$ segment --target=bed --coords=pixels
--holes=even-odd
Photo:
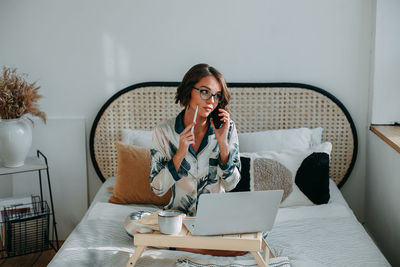
[[[329,167],[327,187],[329,192],[329,199],[326,203],[318,205],[294,205],[280,208],[273,229],[266,238],[277,259],[270,262],[270,266],[390,266],[385,258],[356,218],[341,194],[339,189],[349,177],[357,157],[357,133],[349,112],[337,98],[322,89],[310,85],[294,83],[232,83],[227,85],[231,92],[230,110],[239,134],[245,134],[302,128],[313,129],[321,127],[322,131],[320,143],[328,141],[332,144],[329,157]],[[85,215],[48,266],[125,266],[135,249],[132,244],[132,239],[124,228],[124,220],[129,213],[140,210],[155,211],[161,207],[153,204],[112,204],[107,201],[113,193],[106,189],[115,184],[118,160],[115,142],[121,141],[123,129],[150,131],[160,122],[177,115],[181,109],[173,100],[178,82],[150,82],[133,85],[116,93],[102,106],[93,124],[90,139],[90,149],[92,161],[99,178],[104,182],[99,190]],[[218,257],[166,249],[153,248],[146,250],[138,262],[136,266],[258,266],[250,254],[236,257]],[[274,156],[287,152],[276,152]],[[243,151],[249,154],[254,151]]]

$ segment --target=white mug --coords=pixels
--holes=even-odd
[[[182,219],[184,214],[182,212],[175,210],[162,210],[158,215],[158,221],[160,232],[164,234],[177,234],[181,232],[182,226]]]

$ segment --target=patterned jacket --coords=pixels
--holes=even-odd
[[[172,160],[179,146],[180,133],[185,129],[183,121],[184,115],[184,109],[176,118],[172,118],[162,123],[155,128],[153,132],[151,152],[151,160],[150,183],[152,191],[157,195],[162,196],[172,187],[172,197],[165,209],[176,209],[185,213],[190,216],[196,216],[198,198],[203,193],[215,193],[229,191],[235,188],[240,179],[240,161],[238,140],[238,136],[234,122],[230,120],[228,136],[229,152],[229,158],[226,164],[221,164],[220,159],[220,150],[212,126],[210,125],[206,133],[196,154],[190,144],[188,152],[181,164],[179,170],[176,170]]]

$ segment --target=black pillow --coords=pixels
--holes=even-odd
[[[327,204],[330,198],[329,187],[329,154],[321,152],[314,152],[305,158],[296,173],[295,182],[299,189],[315,204]],[[247,157],[240,157],[241,163],[241,179],[235,188],[230,192],[250,191],[250,171],[251,159]]]
[[[296,184],[303,193],[315,204],[327,204],[330,198],[329,187],[329,155],[326,153],[318,152],[314,152],[304,159],[296,174],[295,181]]]
[[[233,192],[237,192],[250,191],[250,165],[251,159],[247,157],[240,157],[241,165],[241,169],[240,174],[241,172],[241,178],[239,182],[233,190],[230,191]]]

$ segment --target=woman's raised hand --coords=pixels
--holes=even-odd
[[[194,134],[191,130],[192,128],[196,123],[197,122],[193,122],[190,124],[181,132],[180,137],[178,152],[176,153],[179,153],[186,155],[188,151],[188,147],[192,144],[194,144],[195,139]]]
[[[189,145],[194,144],[195,138],[194,139],[194,134],[191,130],[191,129],[196,123],[197,122],[193,122],[187,126],[181,133],[180,136],[179,147],[176,153],[173,157],[173,162],[176,169],[177,170],[179,169],[182,162],[188,151]]]
[[[222,118],[220,119],[223,123],[222,127],[218,129],[216,129],[213,121],[211,121],[215,134],[220,150],[220,159],[222,164],[224,164],[228,161],[229,155],[229,150],[227,136],[228,136],[229,126],[230,115],[227,111],[223,109],[218,109],[219,113],[218,115]]]
[[[226,110],[220,108],[219,110],[218,108],[218,114],[220,118],[220,119],[223,123],[221,127],[222,128],[216,129],[213,121],[211,120],[212,125],[215,133],[215,136],[220,146],[226,144],[227,144],[227,138],[229,129],[229,125],[230,115]]]

